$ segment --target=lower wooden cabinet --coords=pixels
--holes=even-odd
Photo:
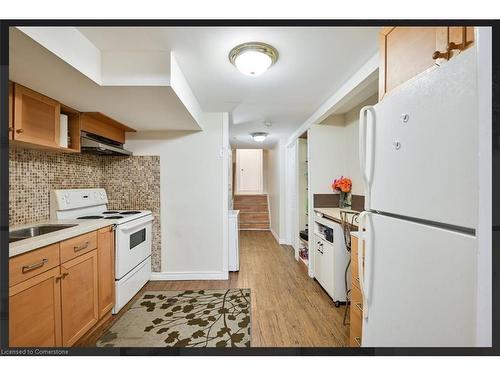
[[[63,342],[63,346],[71,346],[91,328],[98,320],[98,279],[97,256],[97,249],[62,264],[61,269],[62,276],[61,287],[62,322]]]
[[[113,309],[115,296],[114,271],[114,256],[115,248],[113,227],[109,226],[94,232],[74,238],[75,244],[72,248],[80,248],[77,242],[88,237],[95,238],[96,245],[93,250],[84,253],[65,261],[63,255],[64,241],[11,258],[9,262],[10,285],[9,292],[9,346],[14,347],[47,347],[72,346]],[[84,243],[95,243],[89,240]],[[26,279],[27,274],[33,275]],[[30,273],[23,273],[26,269]]]
[[[56,347],[62,345],[61,326],[61,300],[60,287],[61,279],[60,266],[33,277],[14,286],[9,288],[9,346],[14,347]]]
[[[114,306],[115,296],[115,252],[114,227],[112,226],[98,230],[98,257],[99,291],[98,296],[99,300],[98,304],[99,310],[99,319],[103,318]]]
[[[362,332],[362,321],[363,301],[359,283],[358,262],[359,251],[358,250],[358,238],[354,236],[351,236],[351,281],[350,304],[350,347],[357,347],[361,346]]]

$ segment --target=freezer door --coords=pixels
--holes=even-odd
[[[364,280],[364,291],[366,299],[362,331],[362,347],[461,347],[474,346],[475,257],[476,251],[476,238],[455,232],[375,214],[368,214],[366,222]]]
[[[366,164],[362,163],[368,185],[367,194],[369,209],[469,228],[476,228],[478,193],[477,189],[478,137],[476,70],[475,49],[471,48],[448,62],[406,83],[386,97],[374,107],[375,120],[370,111],[367,116],[366,155]]]

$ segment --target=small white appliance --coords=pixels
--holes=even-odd
[[[228,214],[229,218],[228,222],[229,226],[228,234],[229,238],[229,264],[228,271],[239,271],[239,210],[229,210]]]
[[[312,259],[314,263],[314,277],[333,300],[337,308],[341,303],[346,302],[346,268],[349,263],[349,256],[344,239],[344,235],[342,225],[326,218],[321,214],[316,213],[313,225],[313,235],[310,242],[311,246]],[[347,284],[350,285],[350,275],[348,272],[347,277]]]
[[[99,188],[92,189],[68,189],[52,190],[50,198],[50,213],[51,219],[68,220],[109,220],[115,227],[115,305],[113,309],[114,314],[118,313],[123,306],[135,295],[150,278],[151,274],[152,226],[153,217],[150,210],[107,210],[108,199],[105,189]]]
[[[478,191],[477,186],[478,148],[477,69],[475,48],[471,48],[448,62],[406,83],[387,95],[375,106],[364,107],[360,114],[360,159],[365,188],[365,211],[359,217],[361,233],[359,271],[363,302],[362,347],[462,347],[475,346],[476,236]]]

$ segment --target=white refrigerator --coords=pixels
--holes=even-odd
[[[478,190],[477,192],[478,133],[476,51],[471,48],[448,62],[407,82],[387,95],[375,106],[364,107],[360,113],[360,159],[365,189],[365,209],[360,218],[360,231],[364,230],[359,248],[361,253],[364,245],[364,264],[360,263],[360,281],[363,299],[362,347],[466,347],[475,345],[476,237]]]

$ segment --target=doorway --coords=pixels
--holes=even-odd
[[[263,149],[236,149],[236,194],[238,195],[263,194]]]

